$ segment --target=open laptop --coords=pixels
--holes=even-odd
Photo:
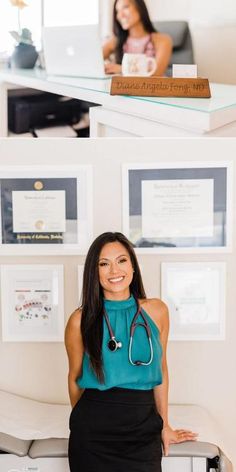
[[[43,27],[43,45],[46,71],[49,76],[62,76],[105,79],[112,77],[105,74],[101,42],[99,28],[99,24],[91,25],[62,26],[58,27]]]

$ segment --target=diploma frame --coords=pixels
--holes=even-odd
[[[93,192],[92,169],[92,165],[80,165],[76,166],[31,166],[3,166],[0,172],[0,204],[0,255],[80,255],[86,254],[89,245],[92,239],[93,229]],[[41,190],[39,189],[41,184],[45,185],[44,190],[51,190],[48,193],[56,195],[64,193],[65,207],[65,221],[59,221],[59,224],[66,226],[66,232],[46,233],[42,233],[38,236],[36,229],[33,238],[39,238],[33,240],[31,234],[16,233],[13,231],[14,227],[14,193],[17,201],[17,192],[28,196],[31,190]],[[59,214],[63,214],[60,208],[61,199],[55,200],[55,207]],[[27,227],[27,211],[30,211],[32,216],[34,208],[32,204],[26,212],[23,222]],[[50,215],[54,216],[53,211],[53,207],[48,210],[46,206],[46,217],[50,222]],[[20,197],[17,206],[17,224],[22,216],[18,210],[21,199]],[[37,223],[42,223],[42,218],[38,218]],[[19,242],[21,237],[29,238]],[[10,201],[10,213],[9,210],[9,199]],[[31,193],[36,195],[36,191]],[[41,208],[38,209],[42,212]]]
[[[137,254],[212,253],[227,253],[232,251],[232,194],[233,190],[232,175],[232,171],[233,165],[232,161],[187,161],[185,162],[173,162],[125,164],[122,167],[123,224],[123,232],[133,244]],[[182,236],[169,238],[164,236],[158,240],[152,237],[148,238],[142,236],[142,224],[143,220],[142,207],[142,188],[143,182],[147,182],[152,180],[159,183],[164,179],[171,183],[178,179],[186,183],[190,178],[203,183],[203,179],[213,180],[213,211],[212,238],[201,238],[197,236],[187,237]],[[219,196],[219,189],[221,187],[222,201]],[[182,229],[180,224],[179,229],[180,235]],[[203,195],[200,200],[204,201]],[[183,175],[188,175],[188,177],[183,177]],[[182,217],[184,221],[184,215]]]
[[[169,309],[170,319],[170,328],[169,339],[175,341],[186,341],[225,340],[225,297],[226,275],[226,264],[223,262],[184,262],[168,263],[161,263],[161,298],[167,305]]]
[[[79,264],[77,268],[77,272],[78,288],[78,306],[80,306],[82,301],[82,296],[83,282],[83,278],[84,266],[83,264]]]
[[[1,265],[1,292],[2,328],[2,342],[63,342],[64,338],[64,286],[63,265],[22,265]]]

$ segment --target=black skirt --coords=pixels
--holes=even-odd
[[[116,388],[103,391],[95,389],[86,389],[81,398],[74,407],[70,416],[69,461],[71,472],[161,472],[161,460],[162,456],[161,433],[163,426],[163,421],[156,409],[152,390],[136,390]]]

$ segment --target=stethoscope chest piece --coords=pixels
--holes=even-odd
[[[116,340],[114,336],[108,341],[108,346],[109,350],[113,352],[122,347],[122,343]]]

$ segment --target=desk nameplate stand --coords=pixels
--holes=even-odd
[[[146,96],[151,97],[174,97],[197,98],[210,98],[211,96],[209,82],[207,78],[187,78],[153,77],[119,76],[112,77],[110,94],[113,95]]]

